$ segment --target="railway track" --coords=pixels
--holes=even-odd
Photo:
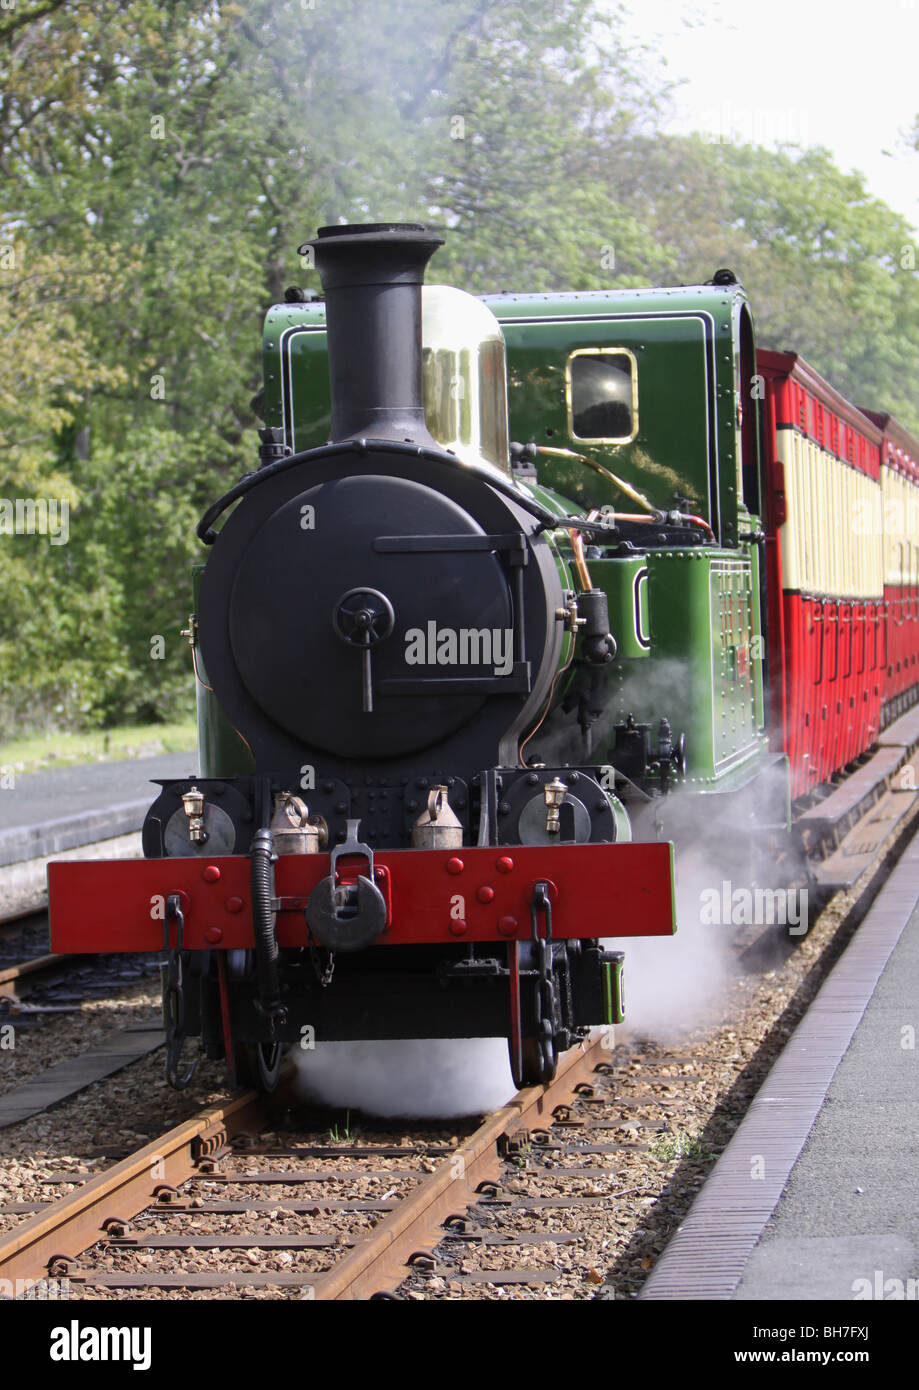
[[[61,981],[69,1003],[78,1002],[85,992],[103,993],[155,971],[157,956],[130,958],[114,955],[95,957],[54,953],[49,950],[50,938],[47,912],[40,912],[21,919],[0,922],[0,1011],[5,999],[17,1003],[38,990],[48,993],[48,1008],[54,1004],[56,991]]]
[[[603,1101],[596,1088],[615,1090],[607,1052],[599,1041],[567,1054],[552,1085],[525,1089],[463,1140],[453,1143],[410,1135],[398,1144],[279,1143],[274,1129],[279,1104],[247,1091],[209,1108],[95,1176],[69,1170],[60,1178],[77,1189],[33,1213],[21,1203],[23,1220],[0,1242],[0,1278],[19,1288],[50,1279],[66,1280],[70,1288],[98,1293],[158,1288],[192,1291],[273,1287],[320,1300],[365,1298],[394,1293],[407,1278],[427,1278],[443,1266],[428,1253],[439,1241],[521,1247],[549,1240],[544,1229],[503,1234],[498,1220],[504,1209],[570,1209],[604,1200],[603,1191],[570,1192],[523,1204],[503,1195],[499,1182],[508,1164],[537,1146],[551,1184],[607,1184],[610,1173],[601,1159],[634,1144],[630,1139],[585,1142],[586,1129],[615,1123],[588,1118],[586,1107]],[[458,1273],[459,1282],[546,1284],[553,1281],[546,1270],[517,1267]],[[232,1256],[230,1268],[176,1268],[175,1253]],[[274,1268],[252,1268],[267,1253],[277,1256]]]
[[[757,988],[773,1009],[765,1025],[733,1018],[705,1038],[682,1038],[678,1050],[640,1041],[607,1051],[602,1041],[565,1057],[554,1085],[523,1091],[476,1130],[389,1126],[350,1139],[319,1127],[330,1120],[293,1109],[289,1090],[267,1100],[249,1092],[221,1101],[129,1154],[79,1145],[30,1186],[34,1200],[0,1205],[0,1291],[56,1284],[72,1299],[267,1298],[348,1299],[395,1296],[411,1299],[634,1297],[801,1014],[845,931],[839,921],[795,948],[776,941],[794,978],[786,984],[770,969]]]
[[[18,932],[7,931],[0,939],[0,1022],[9,1021],[21,1026],[40,1026],[57,1016],[73,1014],[88,1000],[110,997],[158,972],[158,959],[155,955],[128,959],[115,955],[92,957],[51,953],[35,942],[47,941],[47,914],[39,914],[25,930],[17,921]]]
[[[129,1000],[153,985],[159,969],[157,956],[129,958],[121,956],[92,957],[56,954],[49,952],[47,912],[10,923],[0,923],[0,1048],[0,1131],[86,1088],[162,1043],[162,1032],[157,1024],[146,1024],[135,1016]],[[105,1017],[123,1019],[127,1027],[116,1033],[106,1026]]]
[[[673,1226],[738,1119],[715,1125],[696,1059],[659,1048],[608,1052],[596,1044],[567,1058],[552,1088],[530,1088],[462,1139],[421,1129],[342,1144],[315,1132],[306,1137],[279,1112],[279,1104],[246,1092],[219,1103],[100,1172],[67,1170],[41,1179],[52,1195],[62,1183],[76,1188],[68,1197],[0,1206],[0,1215],[16,1226],[0,1234],[0,1292],[65,1279],[72,1298],[234,1297],[243,1289],[261,1297],[339,1299],[396,1296],[411,1298],[632,1296],[664,1242],[659,1230]],[[635,1219],[636,1205],[664,1214],[656,1229]],[[896,838],[901,843],[917,818],[914,810]],[[676,1159],[684,1196],[669,1176]],[[626,1251],[616,1238],[620,1225],[629,1229]],[[855,903],[849,914],[856,920],[866,908]],[[742,1115],[742,1097],[727,1110]]]

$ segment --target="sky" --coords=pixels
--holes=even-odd
[[[919,153],[907,150],[904,137],[919,115],[919,0],[771,0],[763,5],[741,0],[627,0],[632,16],[627,29],[641,42],[654,43],[666,61],[665,76],[672,81],[686,79],[672,97],[672,114],[663,127],[670,133],[707,132],[715,138],[773,146],[785,139],[804,145],[825,145],[843,171],[861,170],[871,191],[919,228]]]

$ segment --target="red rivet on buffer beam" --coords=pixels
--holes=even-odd
[[[499,872],[507,874],[513,871],[515,867],[515,862],[510,856],[501,856],[496,862],[496,867]]]
[[[465,934],[468,929],[466,920],[461,919],[451,919],[449,923],[449,932],[455,936],[461,936]]]
[[[457,875],[463,872],[464,868],[464,862],[459,858],[455,857],[451,857],[447,862],[445,866],[447,874]]]
[[[216,944],[222,940],[223,932],[219,926],[213,925],[206,929],[204,934],[207,941],[212,944]]]
[[[237,896],[230,896],[225,903],[225,908],[228,913],[236,914],[242,911],[243,905],[243,900]]]
[[[495,891],[490,885],[482,885],[476,891],[476,898],[481,903],[489,903],[495,898]]]
[[[517,931],[519,926],[518,919],[512,916],[503,916],[498,920],[497,927],[499,934],[506,937],[513,936]]]
[[[221,876],[221,871],[219,867],[215,865],[208,865],[203,869],[202,877],[205,882],[212,883],[218,882]]]

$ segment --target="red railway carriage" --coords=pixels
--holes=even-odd
[[[882,723],[886,724],[914,702],[919,694],[919,444],[889,415],[867,410],[863,413],[882,431],[881,455],[882,517],[884,537],[884,595],[887,613],[886,684]]]
[[[891,416],[854,407],[794,353],[758,352],[757,365],[763,388],[763,466],[768,588],[768,632],[772,720],[776,738],[790,755],[792,798],[806,795],[873,745],[883,727],[919,698],[919,445]]]
[[[872,745],[877,739],[886,692],[887,642],[884,579],[884,545],[881,470],[882,430],[832,388],[796,354],[763,351],[756,356],[764,387],[764,444],[763,453],[773,729],[790,756],[793,799],[806,794]]]

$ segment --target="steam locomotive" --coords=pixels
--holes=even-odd
[[[904,538],[884,528],[884,489],[919,482],[919,450],[895,422],[855,411],[793,355],[756,354],[749,302],[729,270],[706,285],[675,289],[476,297],[422,280],[441,238],[415,225],[326,226],[302,252],[315,258],[323,295],[293,288],[266,316],[260,464],[209,508],[197,531],[211,556],[195,573],[195,610],[187,630],[195,668],[199,739],[197,776],[164,782],[143,826],[144,861],[53,864],[48,873],[55,951],[163,950],[168,1079],[186,1085],[182,1041],[197,1036],[209,1057],[225,1057],[232,1078],[272,1088],[285,1044],[346,1039],[505,1036],[517,1084],[549,1080],[561,1050],[622,1015],[622,940],[674,931],[673,850],[702,820],[741,863],[752,845],[789,844],[790,804],[858,755],[915,696],[919,586],[905,618]],[[870,522],[852,545],[837,544],[859,507]],[[883,582],[899,553],[898,587],[886,594]]]
[[[630,843],[628,817],[609,777],[585,754],[576,722],[564,758],[523,760],[520,748],[564,690],[595,699],[600,675],[614,657],[606,593],[580,581],[573,557],[608,528],[513,474],[508,447],[504,349],[500,327],[487,307],[456,290],[439,292],[444,342],[423,362],[421,282],[440,239],[415,226],[324,227],[312,245],[325,292],[329,403],[325,443],[304,450],[275,425],[263,429],[260,465],[207,511],[198,533],[212,547],[188,631],[195,659],[200,735],[200,775],[164,784],[143,826],[144,862],[52,867],[50,894],[54,949],[166,950],[167,1073],[174,1085],[188,1081],[178,1055],[184,1035],[199,1035],[210,1055],[225,1055],[236,1078],[272,1087],[285,1042],[355,1038],[507,1036],[518,1083],[551,1077],[559,1051],[621,1013],[621,952],[603,949],[603,938],[674,931],[671,845]],[[423,384],[426,372],[458,434],[436,438],[426,425]],[[276,364],[266,375],[266,388],[280,385]]]

